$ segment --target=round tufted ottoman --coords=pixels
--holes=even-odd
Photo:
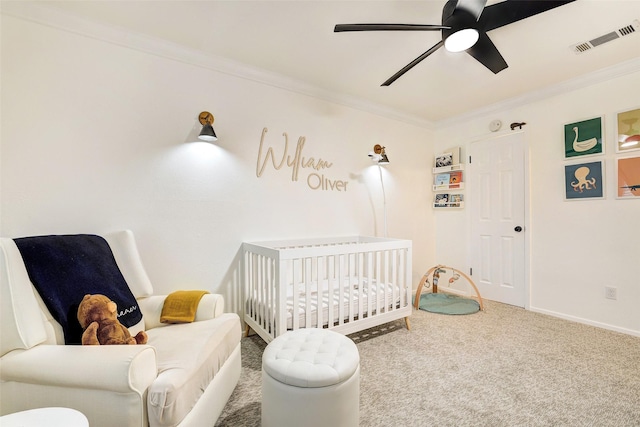
[[[325,329],[308,328],[289,331],[273,340],[265,349],[262,359],[262,427],[316,427],[359,427],[359,354],[355,343],[344,335]]]

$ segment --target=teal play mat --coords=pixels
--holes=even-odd
[[[477,312],[481,309],[479,303],[475,300],[453,295],[442,293],[425,293],[420,296],[419,308],[422,310],[434,313],[453,315],[457,315],[472,314]]]

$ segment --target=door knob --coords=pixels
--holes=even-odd
[[[519,232],[520,232],[524,229],[520,226],[516,226],[514,229],[514,231]]]

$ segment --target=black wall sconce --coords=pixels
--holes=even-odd
[[[210,112],[205,111],[200,113],[198,118],[199,122],[203,125],[202,129],[198,137],[198,139],[208,142],[212,142],[217,141],[217,137],[212,125],[214,121],[214,117]]]

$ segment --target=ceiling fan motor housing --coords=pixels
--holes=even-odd
[[[442,38],[444,42],[451,35],[461,30],[468,29],[473,29],[477,30],[477,19],[470,13],[462,9],[458,9],[452,14],[447,17],[446,11],[443,11],[443,18],[442,25],[451,28],[442,30]]]

